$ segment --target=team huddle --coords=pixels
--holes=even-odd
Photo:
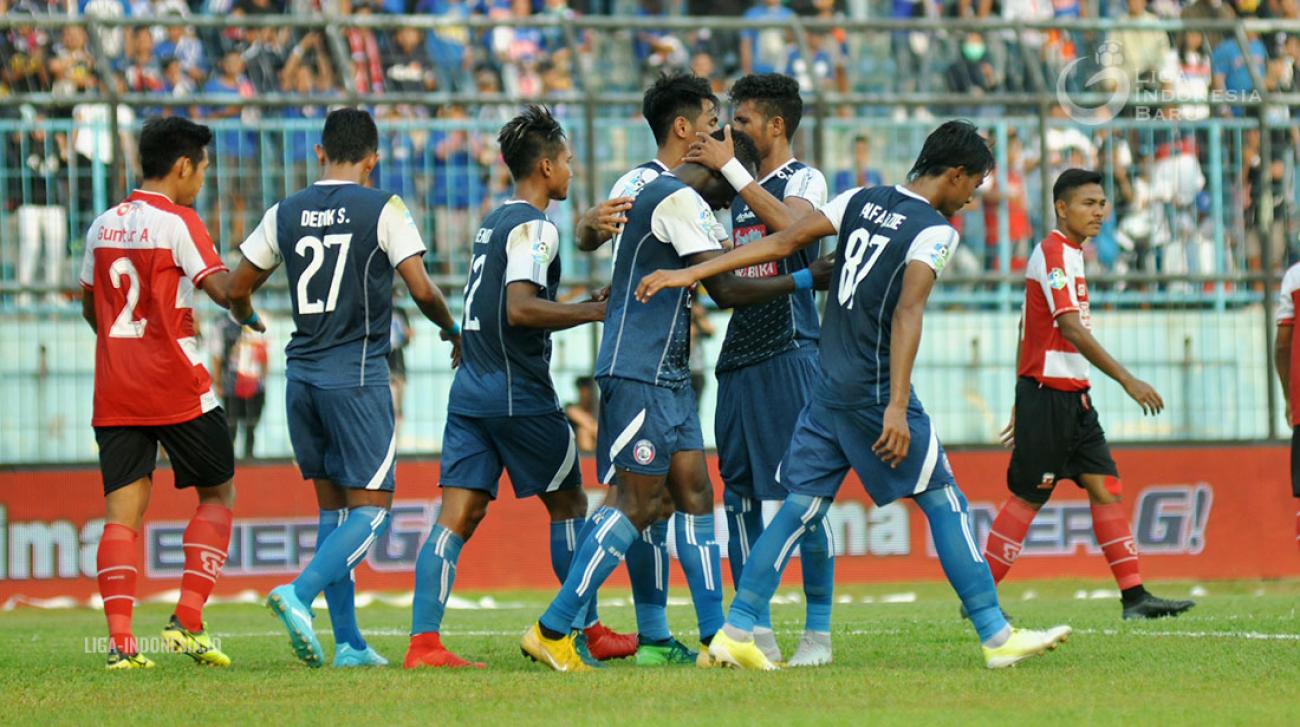
[[[1194,603],[1160,599],[1144,589],[1117,470],[1088,392],[1091,365],[1117,381],[1149,415],[1164,408],[1158,393],[1115,361],[1093,337],[1081,249],[1107,214],[1100,174],[1075,168],[1060,175],[1053,190],[1058,227],[1035,249],[1028,266],[1013,416],[1002,438],[1012,448],[1006,501],[982,549],[937,432],[911,385],[927,298],[959,241],[948,220],[968,203],[995,164],[988,142],[967,122],[947,121],[927,137],[905,184],[852,189],[829,200],[824,176],[790,151],[803,109],[796,80],[774,74],[747,75],[732,86],[731,124],[719,130],[719,101],[704,78],[662,75],[645,94],[642,111],[659,147],[656,157],[623,175],[605,201],[582,216],[574,236],[584,252],[612,245],[611,284],[581,302],[560,302],[559,232],[544,211],[569,193],[571,154],[564,130],[544,107],[529,107],[500,129],[500,151],[514,181],[513,197],[487,215],[473,241],[460,323],[423,268],[424,243],[402,198],[366,186],[379,159],[377,127],[366,111],[342,108],[328,114],[317,150],[322,180],[272,206],[241,246],[238,269],[228,271],[192,206],[204,181],[210,130],[180,117],[150,120],[139,138],[144,184],[91,226],[81,277],[84,315],[97,335],[94,419],[108,510],[96,562],[110,635],[109,669],[153,667],[132,636],[138,542],[159,444],[168,452],[178,488],[194,487],[200,502],[184,535],[185,565],[178,604],[162,635],[166,645],[204,665],[231,665],[209,634],[201,614],[226,558],[232,524],[234,457],[225,422],[198,350],[191,305],[197,287],[245,327],[263,329],[252,298],[279,266],[287,275],[295,328],[286,350],[286,412],[295,461],[315,489],[320,515],[314,556],[297,578],[268,596],[298,659],[315,668],[326,663],[310,604],[325,595],[339,668],[388,664],[364,639],[355,615],[353,570],[389,526],[397,443],[387,364],[395,276],[451,347],[452,383],[441,455],[441,509],[417,559],[407,668],[485,666],[452,653],[441,641],[442,623],[462,551],[489,509],[504,471],[519,498],[537,496],[549,513],[551,562],[561,589],[520,640],[523,653],[558,672],[589,671],[612,659],[633,658],[638,666],[812,667],[830,664],[835,543],[825,515],[851,467],[877,506],[910,497],[927,518],[936,553],[992,669],[1055,650],[1072,629],[1012,627],[995,588],[1014,563],[1033,519],[1060,480],[1071,480],[1089,494],[1096,539],[1120,587],[1124,619],[1178,615]],[[600,391],[596,474],[608,495],[589,517],[573,436],[550,377],[551,331],[603,321],[595,374]],[[718,360],[716,437],[734,599],[724,612],[714,495],[690,373],[691,308],[701,287],[718,306],[734,309]],[[802,566],[806,624],[795,652],[786,659],[776,643],[769,604],[797,547]],[[638,632],[620,635],[600,623],[597,592],[623,560],[631,579]],[[696,614],[698,644],[677,639],[667,620],[670,525]],[[762,502],[781,503],[765,526]],[[730,207],[730,235],[714,214]],[[832,236],[833,253],[821,257],[820,242]],[[827,291],[820,320],[815,291]]]

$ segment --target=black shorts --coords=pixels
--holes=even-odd
[[[265,401],[265,390],[259,392],[252,397],[244,399],[234,396],[227,397],[225,401],[228,416],[231,424],[238,422],[245,423],[251,428],[255,428],[260,420]]]
[[[218,407],[193,420],[173,425],[100,427],[95,428],[105,495],[149,475],[155,470],[159,443],[165,450],[173,468],[176,488],[217,486],[231,480],[234,474],[234,454],[228,431],[225,411]]]
[[[1015,402],[1016,410],[1014,434],[1015,441],[1007,476],[1008,487],[1014,495],[1035,505],[1048,502],[1058,480],[1071,480],[1080,486],[1079,477],[1088,474],[1118,477],[1118,472],[1095,409],[1087,392],[1067,392],[1048,388],[1029,378],[1020,378],[1017,384]]]
[[[1293,429],[1291,449],[1291,473],[1292,493],[1294,497],[1300,498],[1300,426]]]

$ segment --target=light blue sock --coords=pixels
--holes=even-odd
[[[670,558],[667,546],[668,520],[660,520],[647,527],[628,549],[626,559],[633,592],[634,605],[639,637],[642,642],[654,642],[665,641],[671,638],[666,615],[668,592],[668,578]]]
[[[827,518],[822,518],[819,522],[811,524],[799,544],[806,608],[806,619],[805,630],[821,633],[830,633],[834,585],[834,544]]]
[[[553,631],[568,633],[586,598],[600,587],[625,556],[628,546],[636,539],[637,529],[620,511],[605,505],[590,518],[595,524],[592,534],[580,543],[560,592],[540,619],[543,626]]]
[[[295,594],[307,606],[329,585],[341,579],[350,579],[352,569],[362,561],[371,546],[387,530],[390,518],[388,510],[373,505],[350,509],[346,518],[322,543],[318,543],[316,552],[308,565],[293,583]]]
[[[348,576],[328,585],[324,589],[331,624],[336,644],[348,643],[358,650],[364,651],[367,645],[357,625],[355,607],[355,584],[349,571]],[[316,543],[323,543],[345,520],[348,512],[345,508],[337,510],[320,510]]]
[[[687,580],[695,608],[702,643],[707,644],[724,622],[719,548],[716,541],[714,515],[693,515],[679,512],[674,515],[676,541],[678,557]]]
[[[790,495],[755,545],[744,571],[735,599],[727,616],[727,624],[743,631],[752,631],[763,608],[769,604],[779,585],[782,573],[788,563],[796,544],[808,530],[810,525],[820,524],[831,504],[831,498],[802,495]]]
[[[447,600],[454,584],[457,563],[464,542],[459,535],[439,524],[435,523],[417,558],[411,634],[415,635],[440,631]]]
[[[728,490],[724,492],[724,502],[728,531],[728,545],[729,567],[734,587],[738,590],[743,568],[760,536],[764,527],[761,501],[739,495]],[[771,613],[769,604],[759,613],[756,625],[771,629]]]
[[[999,606],[995,583],[974,538],[968,512],[968,503],[962,492],[955,485],[921,493],[914,498],[928,519],[932,538],[945,574],[965,607],[982,642],[986,642],[1009,628]]]
[[[575,552],[579,544],[589,536],[594,527],[593,522],[584,518],[551,522],[551,558],[553,571],[562,585],[566,578]],[[596,601],[596,591],[592,591],[589,598],[582,605],[572,627],[581,630],[593,625],[599,620]]]

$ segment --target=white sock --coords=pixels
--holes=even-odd
[[[987,640],[982,642],[982,646],[989,648],[998,648],[1007,642],[1011,634],[1011,627],[1008,625]]]
[[[728,623],[723,625],[723,631],[727,636],[733,640],[741,642],[753,642],[753,633],[748,631],[744,631]]]

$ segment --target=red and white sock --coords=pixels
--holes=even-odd
[[[202,610],[215,585],[218,576],[226,560],[232,526],[232,511],[223,505],[213,504],[200,504],[184,533],[183,544],[185,555],[185,564],[181,585],[181,593],[175,613],[182,626],[191,631],[202,630]]]
[[[1021,553],[1023,541],[1036,513],[1034,509],[1018,498],[1013,497],[1005,503],[994,522],[985,545],[984,557],[988,564],[995,583],[1000,583]]]
[[[1094,533],[1119,587],[1121,591],[1141,586],[1142,582],[1139,566],[1138,553],[1125,510],[1121,503],[1095,504],[1091,506]]]
[[[109,630],[111,647],[128,654],[138,652],[132,632],[132,618],[138,573],[137,562],[137,533],[124,525],[109,522],[105,527],[98,546],[97,557],[98,583]]]

